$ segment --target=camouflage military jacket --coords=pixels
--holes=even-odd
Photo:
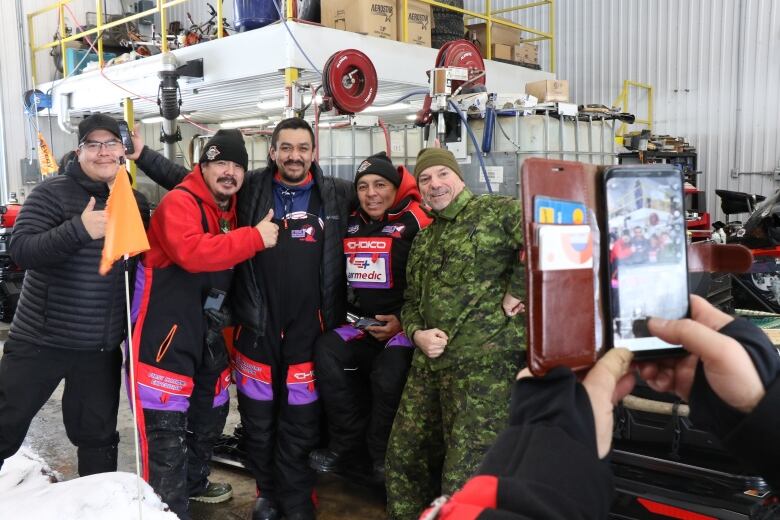
[[[420,351],[415,353],[415,363],[427,363],[434,370],[493,351],[517,350],[519,355],[524,346],[523,315],[508,318],[502,310],[502,300],[506,291],[519,298],[525,300],[524,273],[519,258],[522,241],[521,209],[517,200],[502,196],[475,196],[465,188],[443,211],[432,211],[433,223],[419,232],[413,243],[407,267],[407,286],[401,320],[407,335],[411,338],[418,329],[440,328],[449,336],[447,347],[440,358],[429,359]]]

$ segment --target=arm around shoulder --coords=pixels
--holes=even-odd
[[[162,187],[168,190],[172,189],[183,180],[189,172],[185,167],[171,161],[161,154],[151,149],[145,145],[136,162],[137,166],[142,169],[149,178]]]

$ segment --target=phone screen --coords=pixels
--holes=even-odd
[[[682,182],[681,173],[672,169],[651,170],[615,168],[606,173],[606,200],[608,223],[611,327],[613,346],[626,348],[644,355],[657,355],[680,349],[680,345],[672,345],[650,335],[646,324],[648,316],[669,319],[679,319],[687,316],[689,311],[687,257]]]
[[[133,142],[130,133],[128,125],[126,121],[120,120],[118,123],[122,140],[123,146],[126,154],[132,154],[135,152]]]
[[[211,289],[205,302],[204,303],[204,310],[214,310],[218,311],[221,310],[226,294],[225,292],[217,289]]]

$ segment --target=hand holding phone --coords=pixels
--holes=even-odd
[[[382,326],[386,324],[386,322],[379,321],[373,318],[365,317],[361,317],[355,322],[354,326],[359,329],[364,330],[369,327],[374,326]]]
[[[131,155],[135,153],[135,149],[132,138],[130,130],[127,122],[123,120],[119,120],[118,123],[122,141],[126,156],[127,155]]]
[[[383,315],[377,314],[374,319],[381,325],[373,325],[366,328],[366,331],[370,333],[375,339],[381,342],[384,342],[389,340],[396,335],[402,332],[402,327],[400,321],[396,315],[392,314]]]
[[[735,319],[716,308],[700,296],[692,295],[691,300],[691,322],[650,319],[649,324],[650,332],[669,341],[683,344],[689,356],[681,359],[663,359],[639,363],[639,373],[652,389],[661,392],[672,392],[689,402],[697,365],[700,360],[709,386],[728,405],[743,413],[750,413],[767,392],[747,350],[735,338],[720,331]],[[764,340],[761,346],[774,357],[774,348],[761,331],[756,330],[756,337]]]
[[[220,290],[212,288],[209,293],[204,303],[203,307],[204,311],[214,310],[215,311],[220,311],[224,302],[226,295],[225,291]]]

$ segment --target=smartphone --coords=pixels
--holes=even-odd
[[[386,322],[382,322],[373,318],[363,317],[347,311],[346,317],[348,323],[353,325],[356,328],[362,330],[370,326],[382,326],[386,324]]]
[[[135,151],[128,124],[125,120],[119,120],[118,123],[120,131],[122,141],[124,149],[126,154],[133,154]]]
[[[204,311],[213,310],[220,311],[224,302],[226,295],[225,291],[220,290],[212,288],[209,293],[204,303],[203,307]]]
[[[651,335],[647,327],[647,318],[680,319],[689,316],[689,297],[685,219],[682,175],[675,167],[659,166],[619,166],[608,168],[605,172],[604,180],[607,221],[605,242],[608,246],[608,274],[609,328],[612,346],[628,348],[634,352],[637,359],[660,357],[684,353],[681,346],[667,343]]]

